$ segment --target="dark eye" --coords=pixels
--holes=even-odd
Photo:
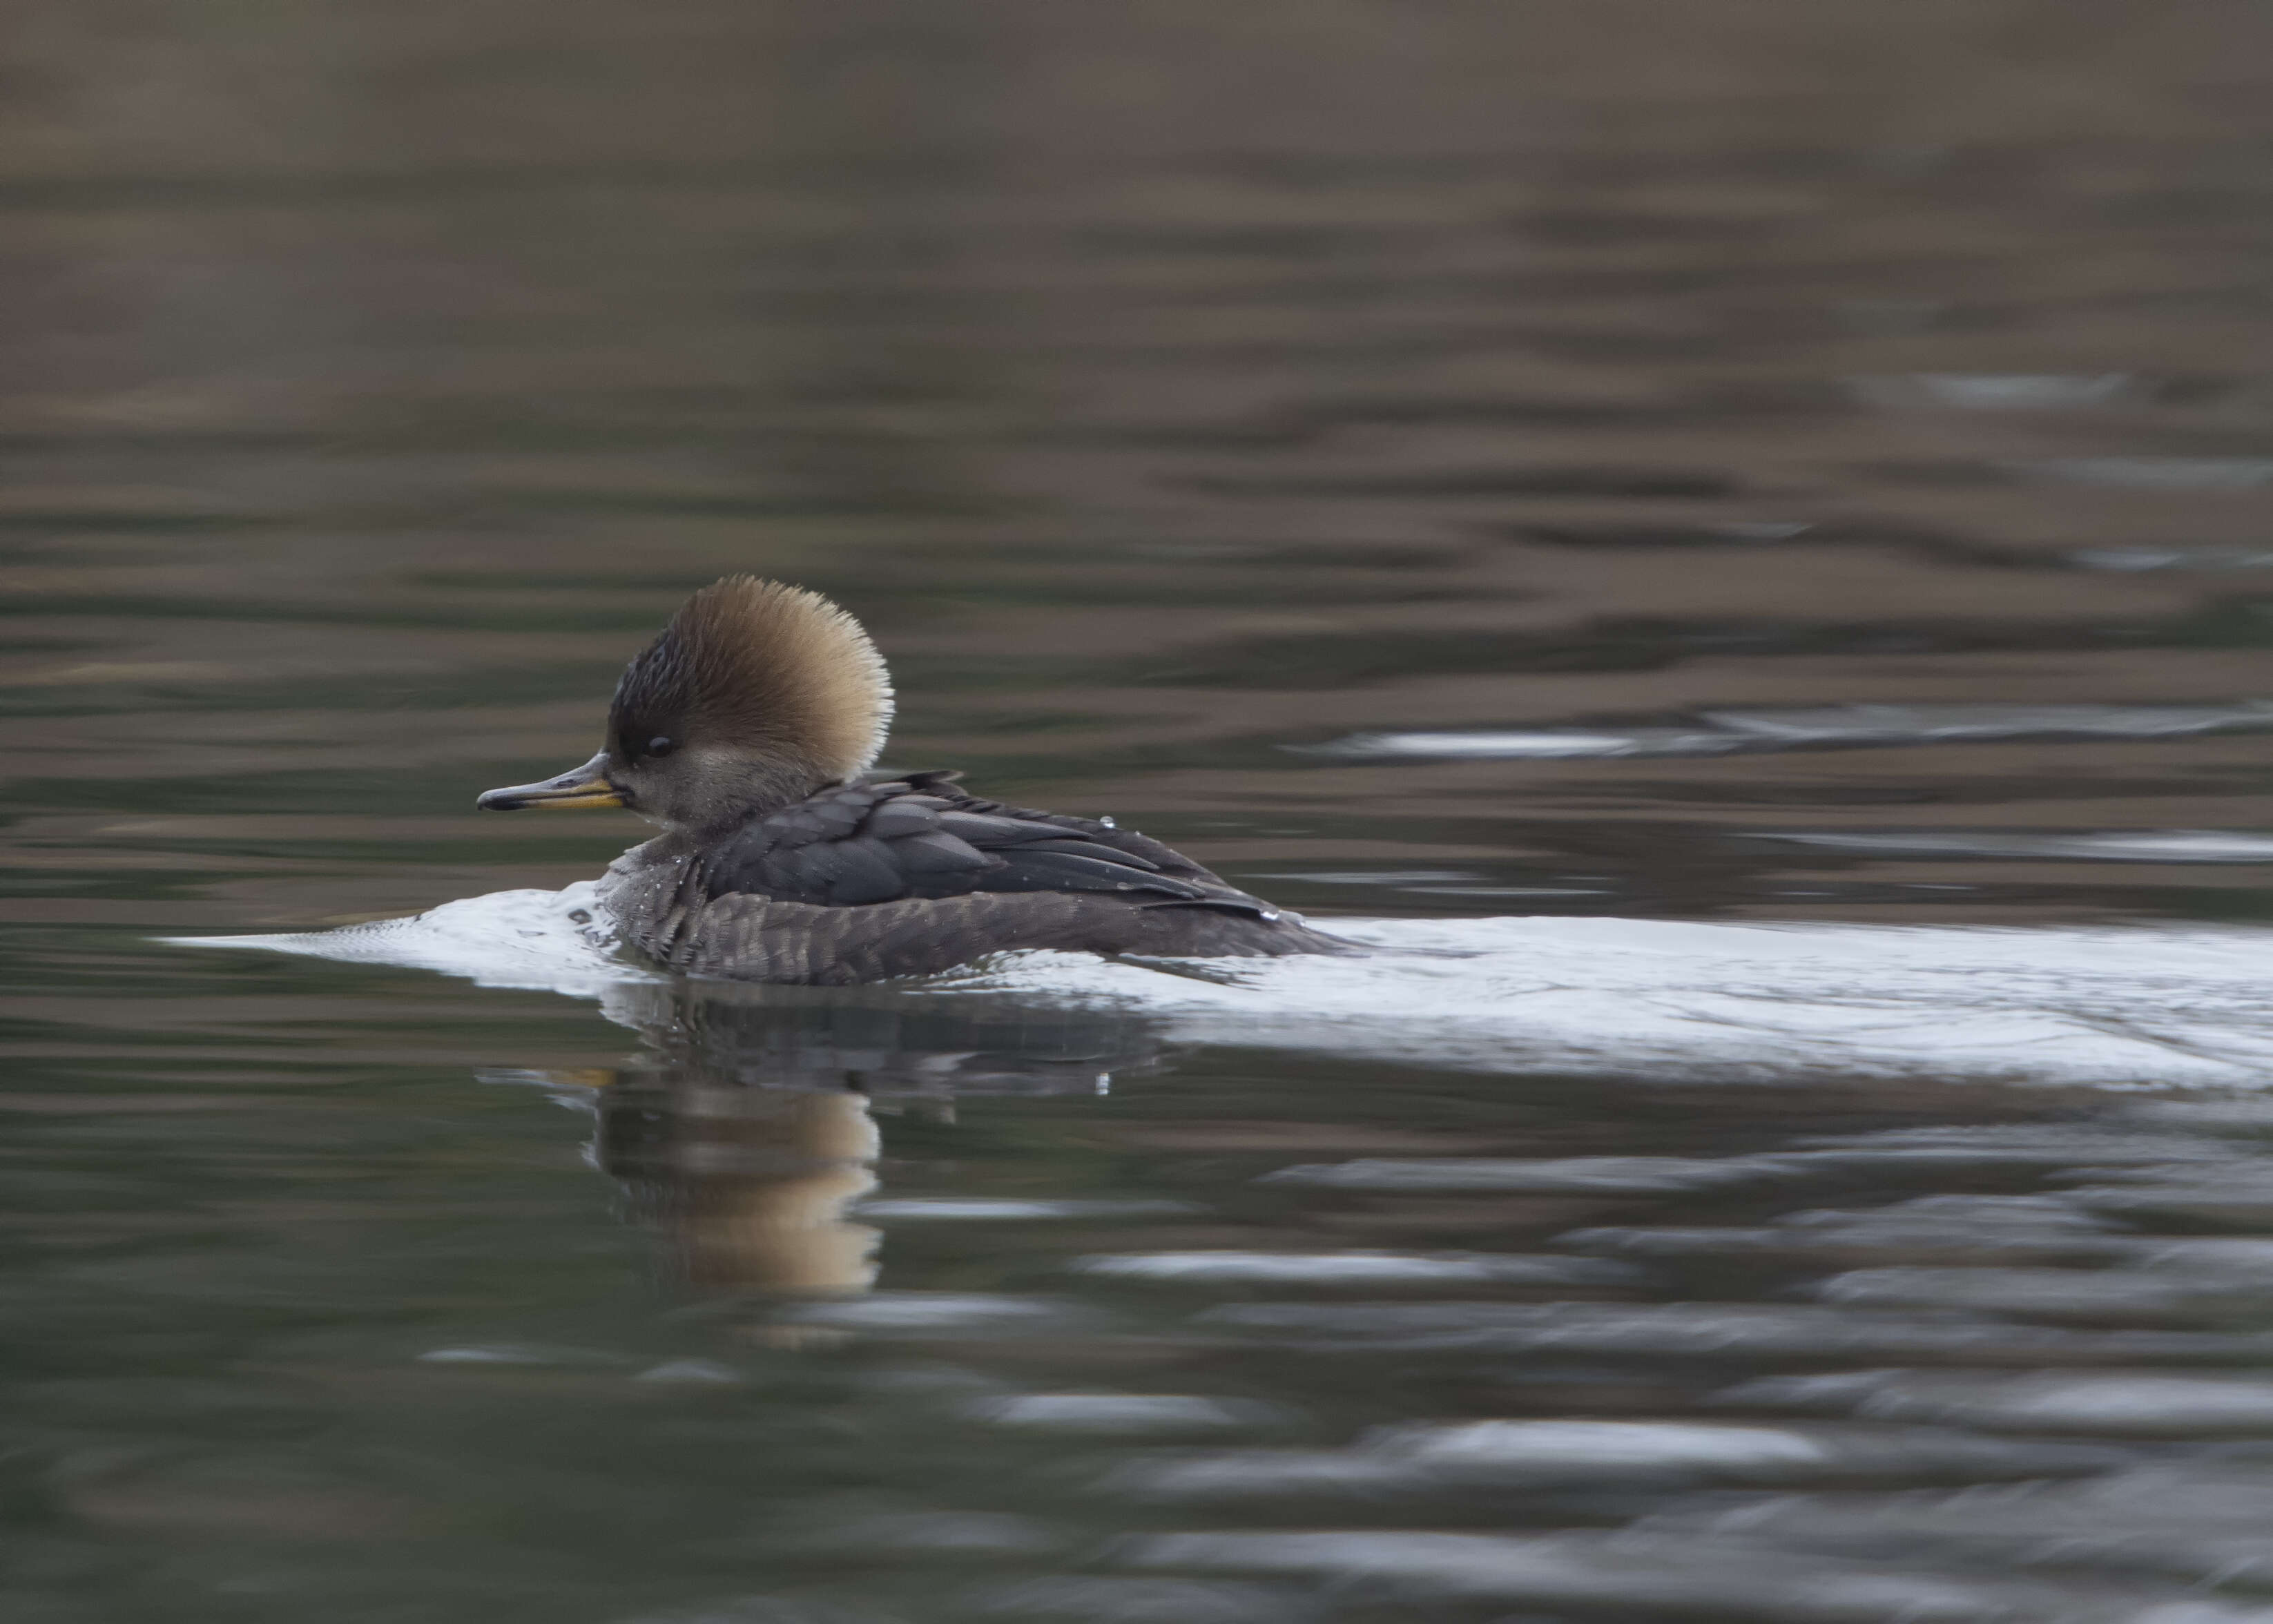
[[[650,757],[658,757],[667,756],[676,748],[674,740],[664,736],[656,736],[647,742],[643,754]]]

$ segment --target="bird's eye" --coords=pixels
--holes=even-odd
[[[649,757],[658,757],[669,755],[675,748],[675,741],[667,736],[656,736],[648,741],[643,753]]]

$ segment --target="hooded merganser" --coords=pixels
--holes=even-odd
[[[749,981],[840,985],[942,971],[1002,951],[1050,949],[1180,958],[1347,953],[1358,950],[1242,891],[1158,841],[1100,821],[1018,808],[970,796],[949,771],[890,776],[872,771],[893,712],[885,664],[856,620],[821,596],[780,583],[736,575],[698,590],[625,672],[613,697],[604,748],[586,763],[548,781],[489,791],[476,803],[488,809],[626,807],[665,831],[610,865],[599,903],[631,944],[672,969]]]

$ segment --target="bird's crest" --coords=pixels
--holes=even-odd
[[[611,706],[610,742],[633,758],[654,738],[671,738],[673,746],[735,748],[799,758],[829,780],[851,778],[867,770],[882,748],[893,712],[893,693],[885,663],[854,617],[817,593],[746,575],[722,578],[692,595],[653,643],[627,666]]]

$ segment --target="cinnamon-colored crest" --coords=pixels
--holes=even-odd
[[[829,779],[850,778],[870,766],[882,748],[893,710],[892,691],[885,664],[862,628],[850,614],[816,593],[745,575],[725,577],[694,593],[656,639],[630,664],[619,685],[610,714],[610,743],[623,759],[637,760],[657,738],[679,747],[728,747],[798,758]]]

